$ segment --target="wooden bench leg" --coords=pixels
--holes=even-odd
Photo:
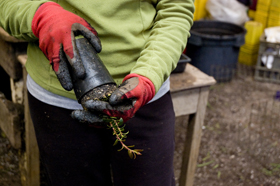
[[[23,162],[21,164],[22,182],[23,186],[39,186],[40,184],[40,169],[39,152],[35,135],[35,133],[34,129],[30,115],[29,110],[27,95],[27,90],[25,85],[24,92],[24,100],[25,130],[25,143],[26,149],[23,153],[21,158]],[[26,86],[26,76],[27,74],[24,68],[24,82]]]
[[[197,112],[189,116],[189,121],[187,131],[185,144],[185,148],[183,152],[183,158],[180,177],[179,180],[179,186],[193,186],[197,162],[197,158],[199,153],[200,142],[201,142],[202,129],[207,103],[209,91],[209,87],[204,87],[200,89],[198,104],[197,108]]]

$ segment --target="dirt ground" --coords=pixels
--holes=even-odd
[[[195,178],[194,186],[273,186],[280,185],[280,110],[280,101],[274,99],[276,92],[280,90],[279,84],[266,83],[254,81],[252,76],[248,75],[241,75],[234,78],[231,82],[225,83],[219,83],[211,87],[205,119],[202,137]],[[182,121],[180,126],[177,126],[176,133],[176,142],[177,146],[175,154],[175,163],[176,177],[178,180],[180,161],[179,157],[182,149],[182,142],[185,138],[184,133],[184,128],[187,124]]]
[[[279,114],[280,108],[280,101],[276,101],[274,98],[276,91],[280,91],[280,86],[277,84],[254,81],[252,76],[241,76],[233,77],[232,82],[222,83],[218,83],[211,87],[204,125],[194,184],[196,186],[275,186],[280,185],[280,118]],[[4,134],[0,135],[0,186],[20,186],[20,173],[18,169],[18,152],[12,148]],[[174,163],[175,171],[175,176],[177,180],[180,172],[181,159],[180,159],[183,148],[183,142],[185,139],[187,120],[187,116],[178,118],[176,129],[176,146]]]

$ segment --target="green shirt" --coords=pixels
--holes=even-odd
[[[63,8],[78,15],[88,21],[92,27],[96,29],[102,45],[102,50],[99,54],[99,56],[118,85],[128,73],[134,73],[145,76],[151,80],[155,86],[157,92],[162,84],[168,77],[172,71],[176,66],[181,54],[185,47],[189,36],[189,31],[193,22],[193,13],[194,9],[193,0],[93,0],[65,0],[58,2]],[[73,91],[67,91],[62,88],[48,60],[41,51],[38,46],[38,40],[32,32],[31,27],[32,19],[39,5],[49,1],[32,0],[34,1],[20,0],[0,0],[0,26],[16,38],[29,41],[27,53],[28,57],[26,68],[29,74],[36,83],[47,90],[59,95],[71,98],[76,99]]]

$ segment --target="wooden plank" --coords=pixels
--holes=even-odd
[[[198,88],[205,86],[210,86],[216,83],[215,79],[213,77],[209,76],[190,64],[187,64],[187,65],[184,72],[181,73],[171,74],[170,79],[171,82],[170,87],[171,92],[175,92],[185,90],[187,89]]]
[[[22,66],[18,61],[16,57],[18,55],[24,53],[26,53],[27,45],[27,43],[9,43],[4,40],[1,37],[0,39],[0,56],[1,56],[0,60],[0,64],[10,77],[14,79],[20,79],[22,76]]]
[[[13,103],[23,104],[23,79],[21,79],[17,81],[13,80],[15,79],[10,78],[10,83],[12,98]]]
[[[17,39],[14,37],[10,35],[1,27],[0,28],[0,37],[4,40],[10,42],[27,42],[22,40]]]
[[[26,86],[24,86],[24,106],[25,128],[25,132],[26,140],[25,138],[26,151],[22,154],[20,162],[21,168],[22,182],[23,186],[39,186],[40,184],[40,170],[39,151],[32,121],[30,116],[29,107],[28,103],[27,90]],[[26,81],[27,73],[25,68],[23,69],[24,79],[24,85],[26,85]]]
[[[197,111],[197,107],[199,96],[199,89],[190,89],[188,90],[176,92],[171,92],[171,95],[174,109],[176,117],[190,114],[194,113]]]
[[[18,79],[22,77],[22,71],[21,64],[17,62],[16,56],[15,55],[15,51],[11,44],[10,44],[6,42],[2,39],[0,37],[0,56],[1,56],[0,60],[0,64],[10,77],[14,79]]]
[[[19,104],[16,104],[11,101],[6,99],[4,95],[1,92],[0,95],[0,126],[2,130],[5,134],[14,148],[17,149],[21,148],[22,141],[21,137],[23,118],[23,106]]]
[[[195,172],[197,164],[197,159],[199,152],[200,145],[202,133],[202,128],[204,121],[205,114],[209,91],[209,86],[207,87],[202,87],[200,90],[198,105],[197,111],[195,114],[191,114],[189,118],[189,122],[187,130],[186,138],[185,147],[183,154],[183,158],[180,177],[179,180],[179,185],[182,186],[193,186],[195,174]]]
[[[22,54],[17,56],[17,60],[24,66],[26,64],[27,60],[27,54]]]

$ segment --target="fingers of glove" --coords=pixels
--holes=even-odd
[[[122,103],[126,101],[125,99],[128,99],[133,97],[131,93],[130,95],[129,92],[136,88],[139,83],[138,77],[133,77],[123,82],[118,89],[113,92],[109,99],[109,103],[112,105],[117,105]]]
[[[109,103],[112,105],[117,105],[122,103],[123,101],[122,96],[123,98],[124,93],[125,92],[123,92],[118,89],[116,90],[115,90],[112,94],[109,99]]]
[[[63,58],[63,54],[62,56],[61,54],[59,59],[53,59],[56,60],[52,62],[52,66],[54,71],[57,76],[58,79],[62,86],[65,90],[69,91],[73,89],[73,85],[70,73],[69,71],[67,59],[66,60],[64,56]]]
[[[76,110],[72,112],[71,115],[72,118],[78,120],[79,122],[96,123],[103,123],[103,119],[89,111],[81,110]]]
[[[132,104],[130,103],[132,102],[119,105],[113,106],[108,103],[109,102],[101,101],[89,100],[88,102],[87,100],[83,106],[88,109],[92,111],[102,112],[108,114],[112,116],[117,116],[116,113],[118,112],[123,113],[133,108]]]
[[[72,26],[72,31],[73,31],[75,36],[76,36],[80,34],[84,36],[90,43],[93,46],[97,53],[101,52],[102,49],[101,42],[98,37],[97,34],[97,33],[94,28],[91,27],[90,24],[85,21],[86,22],[86,26],[78,23],[74,23]]]
[[[64,59],[68,59],[67,60],[71,66],[73,72],[78,78],[83,79],[84,79],[85,75],[86,75],[86,71],[83,64],[79,53],[77,49],[75,41],[75,37],[73,33],[71,33],[71,38],[72,44],[67,46],[70,46],[66,49],[62,46],[60,49],[60,56],[63,56],[63,52],[65,57]],[[73,52],[73,56],[71,59],[71,56]]]
[[[86,108],[91,111],[102,112],[104,111],[102,110],[113,110],[113,108],[108,102],[102,101],[93,100],[89,100],[87,101],[82,105]]]
[[[73,89],[73,85],[72,82],[71,77],[67,68],[64,67],[67,65],[65,62],[60,62],[60,63],[59,67],[60,65],[59,71],[55,71],[56,74],[58,79],[61,84],[61,85],[65,90],[70,91]]]

